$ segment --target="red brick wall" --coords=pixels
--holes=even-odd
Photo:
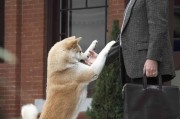
[[[125,7],[125,0],[108,0],[108,7],[109,5],[108,10],[108,26],[109,34],[111,32],[112,28],[113,19],[114,20],[119,20],[119,27],[121,27],[122,21],[124,20],[122,20]]]
[[[18,107],[19,109],[19,103],[15,103],[20,101],[19,98],[20,93],[19,92],[19,81],[21,80],[17,80],[18,76],[16,73],[17,72],[19,68],[19,64],[14,65],[10,65],[5,63],[1,63],[0,66],[0,114],[1,112],[0,116],[4,115],[6,116],[2,118],[4,119],[10,117],[18,116],[17,115],[19,112]],[[5,0],[5,48],[15,54],[18,54],[19,48],[16,44],[18,43],[18,35],[17,30],[19,27],[17,26],[17,22],[18,18],[17,15],[18,8],[17,4],[17,0]]]
[[[5,49],[7,49],[13,53],[17,56],[17,62],[14,66],[6,63],[0,63],[0,118],[7,119],[13,119],[20,116],[20,109],[21,105],[28,103],[33,103],[35,99],[43,97],[43,93],[44,71],[45,67],[44,66],[44,60],[45,56],[44,55],[45,35],[44,31],[45,31],[44,23],[45,19],[44,11],[44,0],[5,0]]]
[[[43,96],[43,89],[44,73],[44,50],[45,52],[44,46],[45,38],[44,29],[45,31],[44,24],[44,0],[22,0],[22,32],[21,36],[22,40],[21,41],[21,104],[24,104],[33,102],[35,98],[42,98]]]

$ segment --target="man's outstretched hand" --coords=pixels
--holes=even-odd
[[[90,66],[92,63],[93,65],[93,63],[96,59],[98,55],[95,51],[89,51],[89,55],[88,58],[83,62],[86,64]]]

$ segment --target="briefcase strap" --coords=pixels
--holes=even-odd
[[[157,75],[158,79],[158,84],[160,88],[161,90],[162,88],[163,83],[162,82],[162,78],[161,74],[158,73],[158,77]],[[147,78],[145,73],[144,71],[143,78],[143,86],[145,90],[147,87]]]

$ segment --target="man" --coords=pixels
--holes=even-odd
[[[107,59],[107,63],[111,63],[113,59],[117,58],[119,51],[121,55],[121,64],[123,83],[124,84],[128,82],[137,83],[142,83],[143,72],[148,78],[148,84],[157,84],[157,75],[161,75],[164,82],[168,81],[174,78],[175,72],[173,60],[172,49],[170,42],[169,30],[168,21],[168,0],[130,0],[128,4],[124,13],[124,17],[120,35],[120,42],[117,42],[111,50]],[[91,56],[89,60],[91,62]],[[96,53],[91,53],[92,55]]]

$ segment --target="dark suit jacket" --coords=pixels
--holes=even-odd
[[[143,69],[146,59],[150,59],[158,61],[159,65],[159,71],[161,75],[167,75],[171,76],[171,80],[175,75],[175,72],[173,60],[172,49],[170,41],[169,33],[168,18],[168,0],[131,0],[131,1],[127,10],[125,17],[124,23],[122,28],[120,37],[122,43],[121,48],[122,46],[122,52],[124,60],[124,64],[126,69],[127,75],[131,78],[139,78],[143,76]],[[114,53],[110,52],[111,55],[116,54],[118,50],[112,50],[113,52]],[[111,49],[118,49],[117,44]],[[106,59],[108,60],[110,56]]]

